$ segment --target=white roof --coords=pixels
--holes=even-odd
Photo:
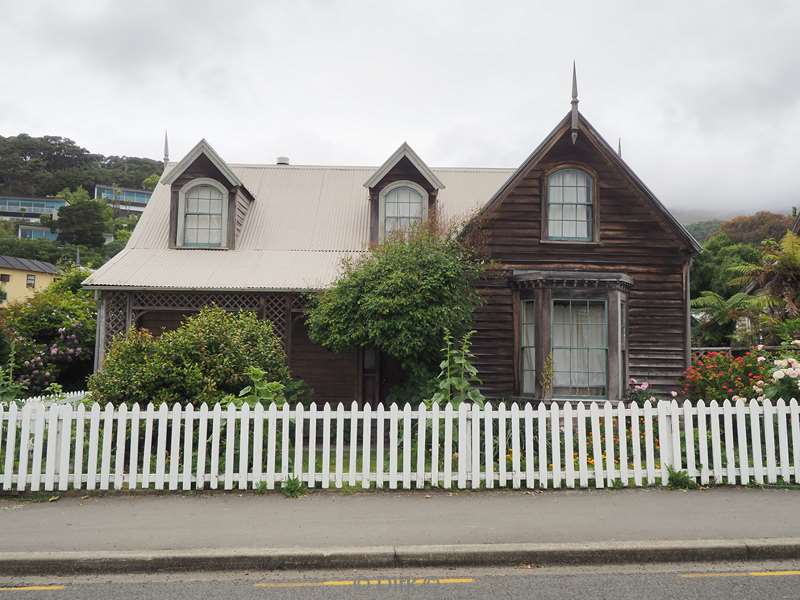
[[[130,288],[228,290],[300,290],[325,288],[337,278],[343,258],[362,255],[369,248],[369,197],[363,183],[374,174],[378,167],[247,165],[227,163],[230,169],[254,197],[234,250],[170,249],[168,244],[170,194],[168,185],[161,183],[157,186],[125,248],[86,280],[84,285],[101,288]],[[515,169],[435,168],[431,170],[444,186],[437,194],[439,215],[447,220],[467,217],[483,206],[513,173]]]

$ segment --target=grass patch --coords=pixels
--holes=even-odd
[[[673,489],[696,490],[700,487],[684,470],[675,470],[668,466],[668,488]]]
[[[299,479],[295,477],[289,477],[281,488],[281,493],[288,498],[298,498],[304,496],[308,491],[304,483]]]

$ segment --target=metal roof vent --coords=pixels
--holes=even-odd
[[[288,156],[278,156],[276,159],[276,164],[279,165],[287,165],[287,167],[290,163],[290,160]]]

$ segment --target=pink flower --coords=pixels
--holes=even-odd
[[[674,399],[675,398],[678,396],[678,393],[675,391],[671,391],[671,395]]]
[[[631,385],[635,385],[639,383],[638,382],[635,378],[630,378],[630,383]]]
[[[648,389],[649,387],[649,383],[645,381],[640,386],[641,390],[644,391]]]

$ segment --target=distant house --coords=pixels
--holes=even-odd
[[[228,310],[248,309],[272,321],[287,350],[291,372],[314,388],[316,401],[380,401],[400,377],[396,363],[370,349],[334,354],[310,341],[303,318],[305,293],[327,287],[337,278],[342,259],[361,256],[391,231],[406,229],[436,214],[441,219],[470,217],[482,231],[493,267],[477,287],[484,301],[475,314],[473,348],[485,394],[495,398],[533,398],[549,401],[624,398],[629,376],[649,381],[654,392],[664,394],[675,388],[690,358],[689,266],[698,244],[579,111],[575,83],[571,110],[517,169],[429,167],[405,142],[378,167],[290,165],[287,158],[263,165],[226,163],[204,139],[176,164],[169,163],[125,249],[89,277],[84,284],[99,294],[96,367],[100,365],[113,336],[135,325],[155,332],[173,327],[206,304],[216,304]]]
[[[48,287],[56,277],[58,273],[56,266],[48,262],[0,255],[0,285],[5,292],[7,297],[2,306],[29,298],[37,291]]]
[[[121,188],[113,186],[101,184],[96,184],[94,192],[94,199],[104,199],[109,205],[123,212],[139,214],[143,212],[153,193],[147,190],[127,188]]]
[[[58,234],[45,226],[21,223],[17,225],[17,235],[19,239],[42,240],[46,240],[53,241],[57,239]]]
[[[65,200],[61,198],[33,197],[16,196],[0,196],[0,219],[5,220],[35,223],[39,223],[40,217],[44,215],[53,217],[57,217],[59,209],[65,205]]]

